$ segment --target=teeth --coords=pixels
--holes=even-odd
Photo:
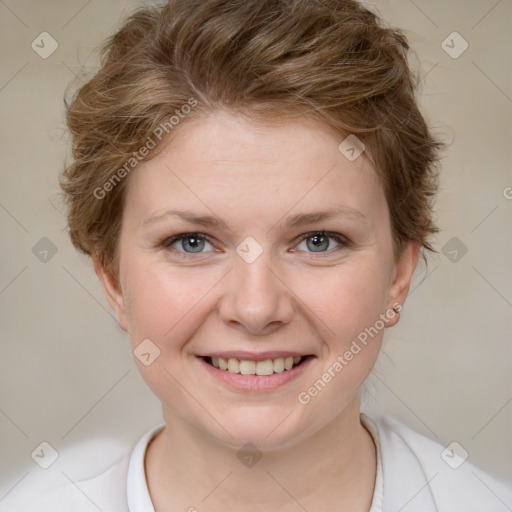
[[[266,375],[270,375],[274,373],[273,365],[273,361],[269,359],[270,360],[260,361],[256,363],[256,369],[255,371],[256,375],[260,375],[262,376]]]
[[[243,360],[239,362],[239,367],[240,373],[244,375],[248,375],[255,374],[256,372],[256,363],[253,361]],[[229,367],[227,368],[231,371]]]
[[[231,358],[228,361],[228,371],[232,373],[239,373],[240,369],[240,365],[238,360]]]
[[[284,358],[281,357],[276,359],[273,362],[273,368],[274,372],[279,373],[283,372],[285,368],[284,362]]]
[[[212,365],[216,368],[233,373],[239,373],[243,375],[253,375],[264,376],[271,375],[274,373],[280,373],[286,370],[290,370],[301,361],[302,357],[300,356],[293,357],[280,357],[273,360],[269,359],[263,361],[239,360],[232,358],[227,360],[221,357],[215,358],[211,358]]]

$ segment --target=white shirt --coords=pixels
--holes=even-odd
[[[373,498],[370,512],[510,512],[512,508],[512,485],[496,480],[473,466],[459,454],[460,448],[451,445],[447,448],[387,416],[372,420],[361,412],[361,421],[371,433],[377,449],[377,472]],[[145,453],[150,441],[165,425],[161,424],[153,428],[142,437],[133,448],[102,473],[87,479],[68,483],[48,493],[42,498],[30,498],[27,489],[9,493],[8,499],[0,501],[0,511],[5,512],[115,512],[155,512],[148,489],[144,466]]]

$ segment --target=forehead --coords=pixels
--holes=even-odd
[[[280,120],[256,119],[234,114],[223,110],[217,110],[206,116],[194,117],[190,120],[186,119],[178,128],[175,135],[163,152],[163,156],[179,160],[184,157],[189,161],[208,163],[208,168],[232,163],[247,166],[253,162],[257,165],[267,164],[260,170],[264,171],[274,165],[294,163],[298,169],[312,161],[318,166],[325,162],[332,161],[340,156],[339,144],[347,137],[337,133],[326,124],[309,116]],[[372,168],[363,152],[362,158],[355,159],[354,164],[346,166],[356,169]],[[292,173],[294,168],[289,168]]]
[[[169,207],[188,207],[191,202],[205,210],[209,207],[229,207],[256,215],[271,211],[284,213],[295,207],[302,209],[320,205],[333,206],[337,204],[364,210],[370,210],[385,206],[382,188],[376,173],[364,153],[351,162],[338,147],[345,137],[336,133],[320,121],[307,117],[303,117],[278,123],[257,121],[222,111],[218,111],[206,116],[185,120],[157,157],[139,165],[130,177],[127,200],[127,208],[136,208],[145,214]]]

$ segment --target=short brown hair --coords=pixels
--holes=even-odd
[[[401,31],[383,26],[377,15],[352,0],[171,0],[163,6],[145,6],[136,10],[101,48],[101,65],[95,76],[79,89],[70,103],[65,100],[67,124],[72,136],[72,161],[62,172],[61,186],[67,202],[70,238],[77,249],[100,260],[105,267],[117,274],[117,243],[121,226],[126,179],[115,179],[127,175],[126,161],[151,159],[164,144],[159,144],[142,158],[138,152],[164,125],[171,137],[170,118],[193,100],[197,105],[188,116],[192,117],[222,108],[269,120],[275,120],[289,114],[313,115],[340,133],[340,142],[348,134],[355,134],[366,146],[368,156],[381,179],[390,213],[395,260],[399,257],[406,242],[412,241],[435,253],[427,237],[439,231],[432,219],[432,201],[438,189],[438,155],[442,144],[433,138],[418,108],[414,95],[417,80],[407,64],[408,42]],[[99,189],[109,193],[97,199]]]

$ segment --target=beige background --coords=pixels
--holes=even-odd
[[[98,63],[92,51],[136,2],[114,1],[0,0],[0,36],[2,48],[0,67],[1,154],[0,221],[1,244],[0,287],[1,354],[0,359],[0,509],[3,497],[22,492],[24,484],[46,473],[31,460],[30,453],[44,440],[62,454],[54,467],[66,469],[65,451],[94,439],[118,439],[120,454],[124,443],[132,443],[151,426],[161,421],[159,403],[146,388],[133,361],[127,336],[116,324],[88,260],[75,252],[67,237],[64,217],[56,196],[58,175],[68,147],[63,128],[63,93],[83,64],[92,68]],[[440,233],[436,245],[441,254],[430,258],[429,268],[419,267],[399,324],[387,332],[384,350],[367,387],[366,409],[385,411],[446,446],[456,439],[469,453],[469,460],[497,477],[512,481],[512,225],[511,120],[512,104],[510,42],[512,3],[508,0],[450,1],[390,0],[372,4],[389,23],[404,28],[417,55],[423,78],[421,104],[435,132],[453,143],[443,162],[442,186],[437,205]],[[58,42],[58,49],[45,60],[31,48],[31,42],[45,30]],[[452,59],[442,47],[442,41],[456,30],[470,46],[461,56]],[[43,263],[34,255],[33,248],[43,236],[51,240],[58,252]],[[455,52],[463,41],[447,39]],[[97,466],[106,467],[109,462],[107,453]]]

